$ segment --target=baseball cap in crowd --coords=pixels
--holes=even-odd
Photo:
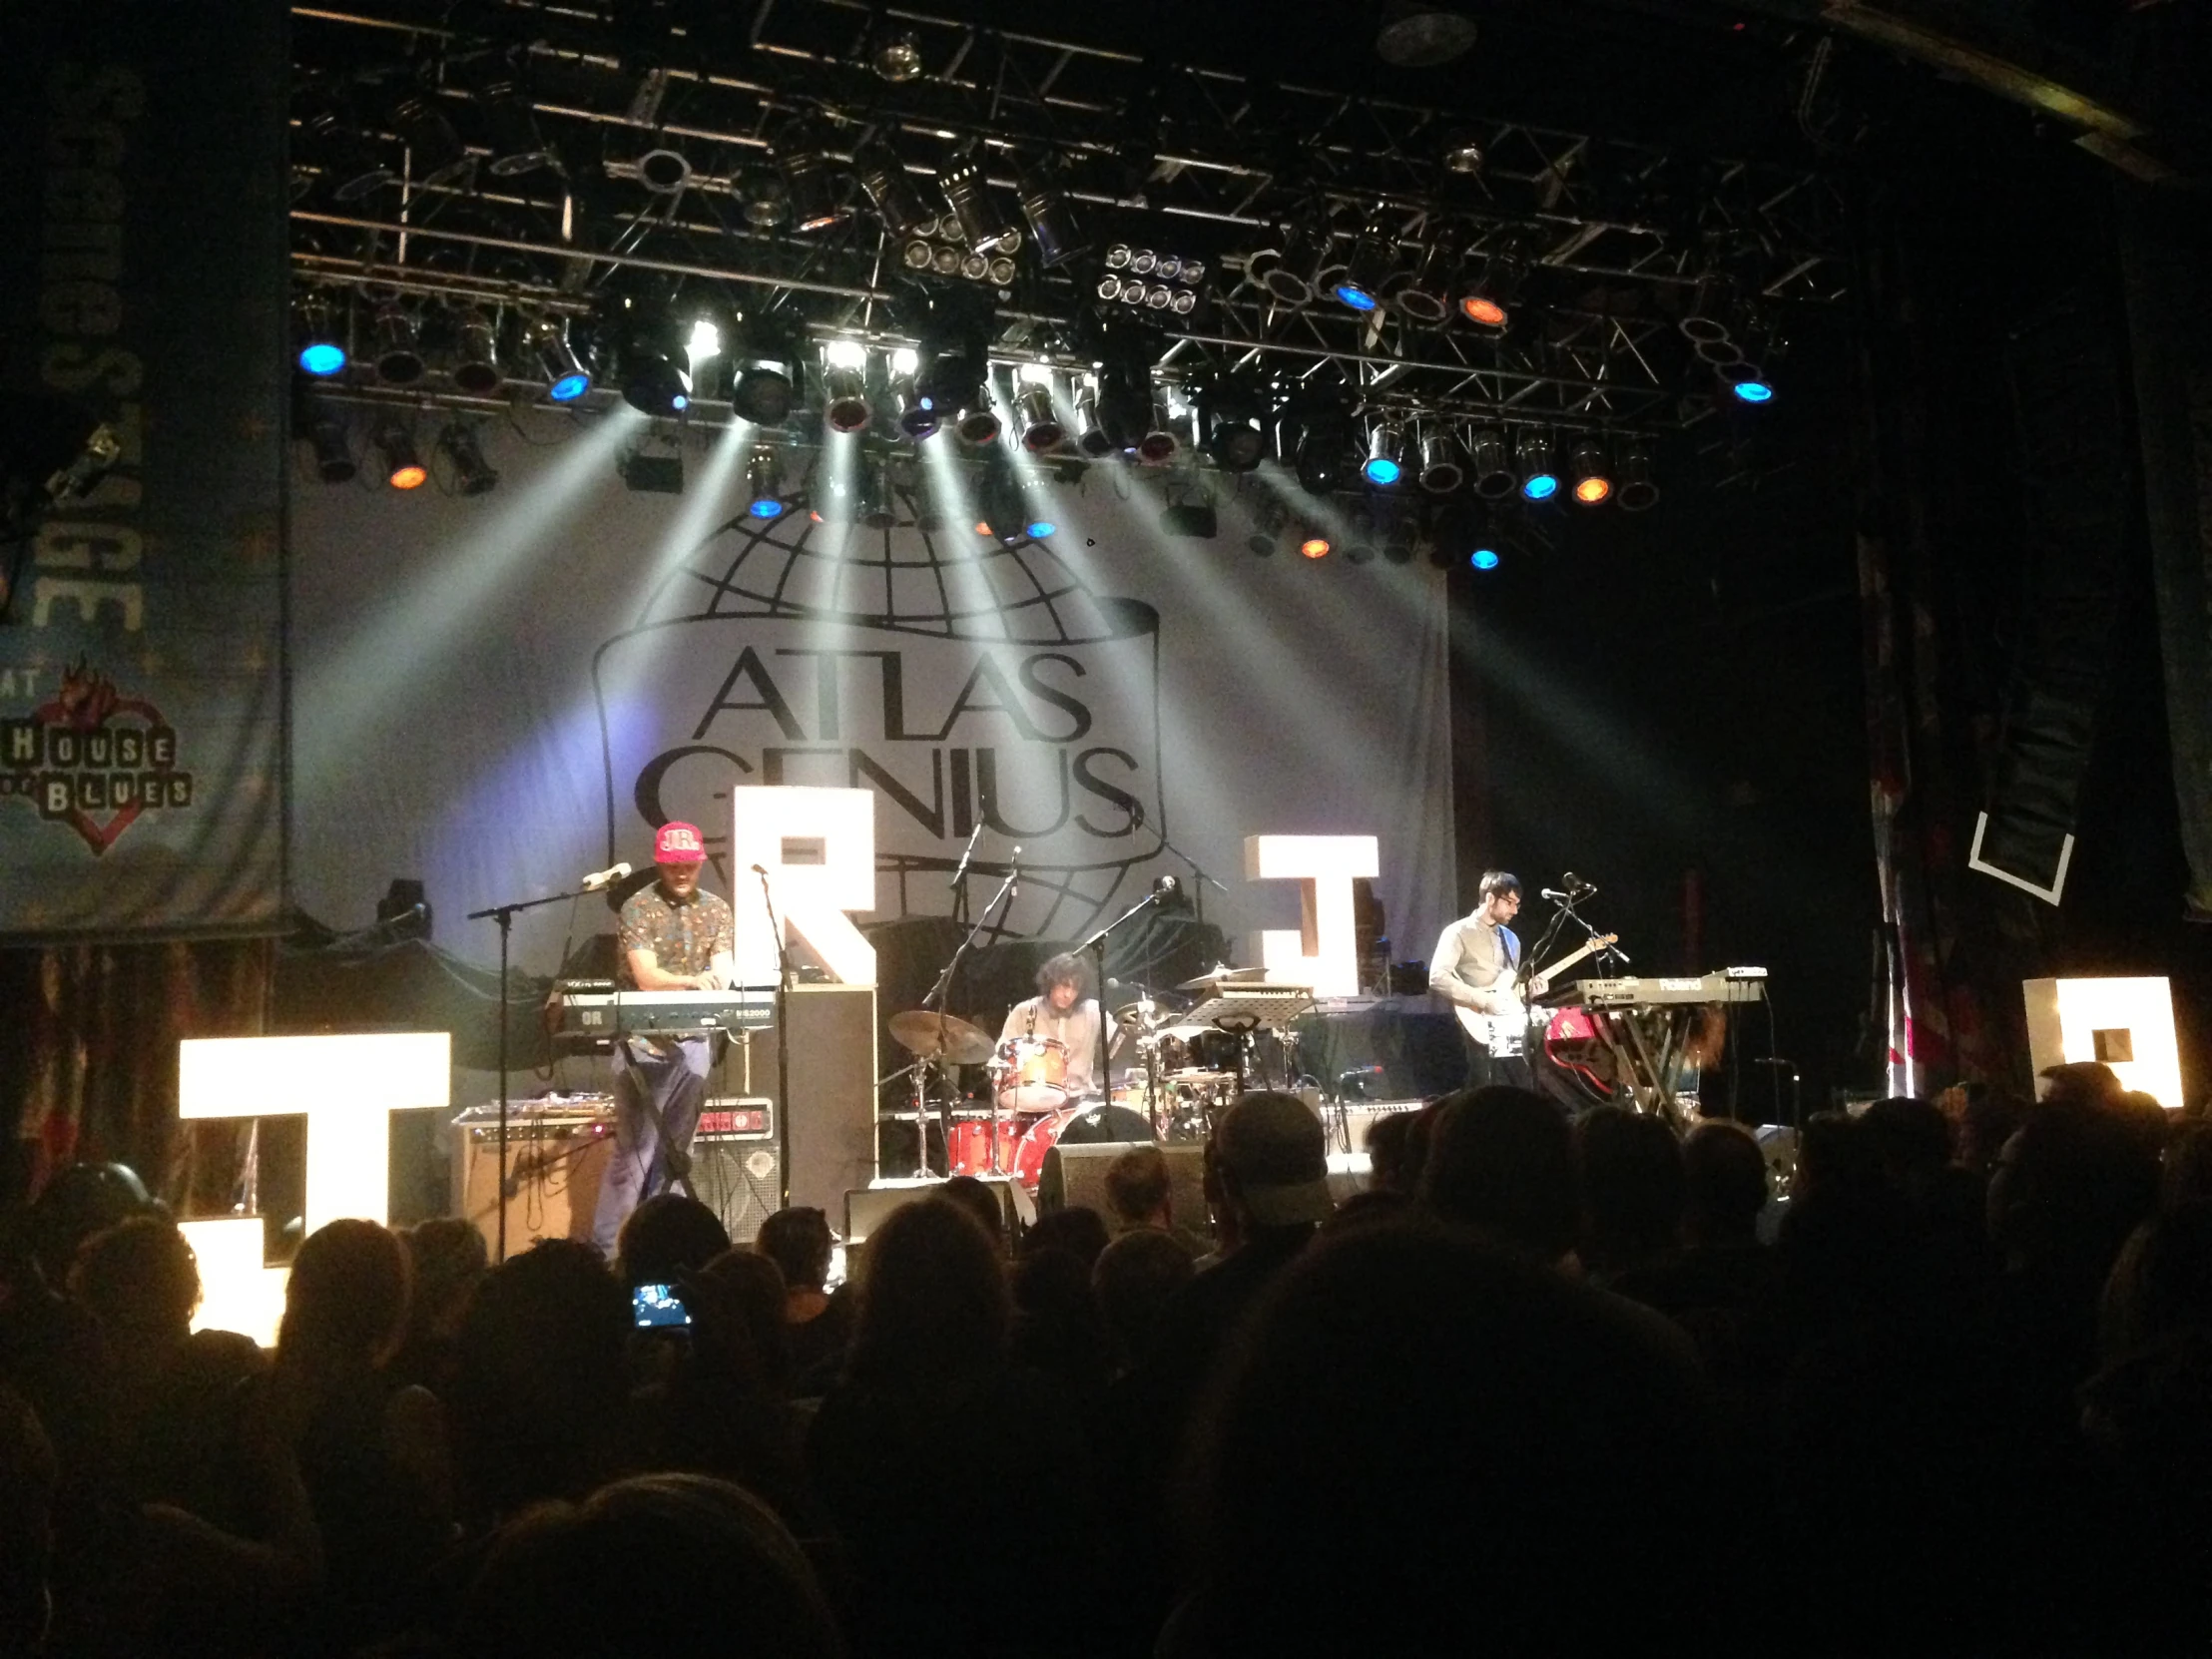
[[[1295,1095],[1258,1090],[1240,1097],[1216,1122],[1213,1149],[1218,1165],[1231,1175],[1255,1223],[1265,1228],[1323,1221],[1332,1213],[1324,1130],[1317,1114]]]
[[[655,859],[661,863],[694,863],[703,861],[706,856],[700,830],[693,824],[677,821],[663,825],[657,833]]]

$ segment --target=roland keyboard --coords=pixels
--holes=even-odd
[[[766,1028],[774,1023],[775,986],[745,986],[730,990],[588,991],[566,990],[559,995],[556,1037],[578,1043],[605,1041],[624,1035],[678,1035]]]
[[[1604,1008],[1751,1003],[1764,998],[1765,968],[1737,967],[1689,977],[1649,977],[1585,978],[1554,989],[1542,1000],[1551,1004]]]

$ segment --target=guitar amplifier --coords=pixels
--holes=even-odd
[[[693,1142],[693,1188],[698,1198],[718,1214],[734,1245],[750,1244],[757,1236],[763,1221],[780,1207],[782,1182],[778,1148],[773,1138],[746,1134],[711,1133],[703,1128]]]

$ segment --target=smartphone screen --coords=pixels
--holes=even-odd
[[[634,1324],[639,1330],[689,1326],[692,1322],[686,1306],[674,1288],[667,1284],[650,1284],[637,1286],[633,1292]]]

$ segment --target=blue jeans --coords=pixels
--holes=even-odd
[[[623,1222],[644,1198],[667,1188],[671,1180],[668,1151],[638,1086],[642,1081],[677,1147],[688,1150],[705,1095],[714,1039],[708,1036],[656,1040],[624,1039],[634,1065],[617,1058],[614,1086],[616,1130],[614,1149],[603,1178],[594,1215],[593,1242],[612,1261]]]

